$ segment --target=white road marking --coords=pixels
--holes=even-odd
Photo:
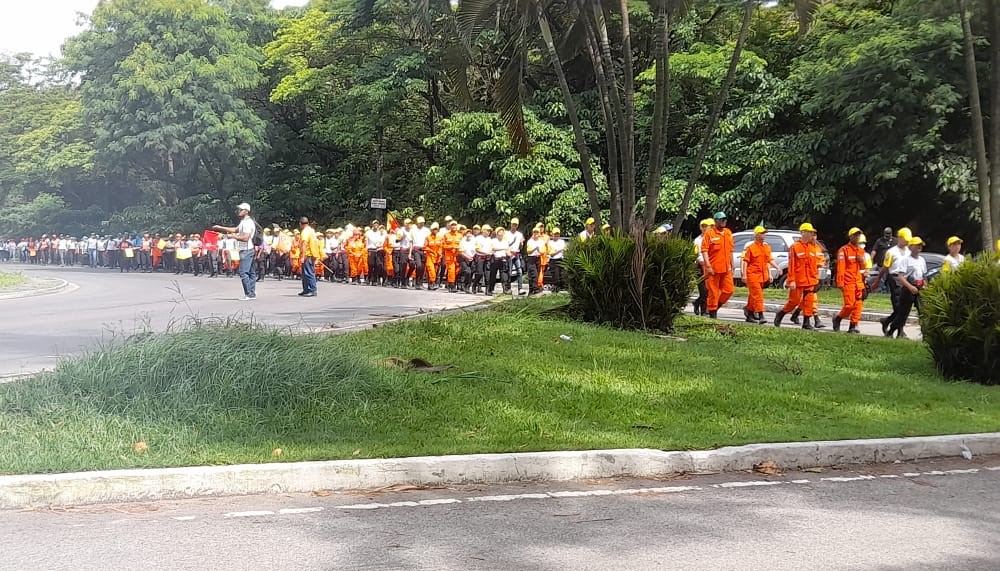
[[[284,515],[296,515],[300,514],[320,512],[325,509],[321,507],[308,507],[306,508],[288,508],[280,509],[278,513]]]
[[[804,479],[786,480],[757,480],[724,482],[703,486],[672,486],[616,489],[566,490],[549,492],[479,496],[463,498],[441,498],[412,501],[400,501],[388,503],[373,503],[341,505],[332,509],[353,510],[370,510],[405,507],[424,507],[456,504],[486,502],[504,502],[534,499],[553,499],[660,494],[702,491],[707,488],[728,489],[777,486],[791,484],[803,485],[821,483],[833,484],[871,481],[881,479],[915,478],[925,476],[949,476],[977,474],[985,470],[993,472],[1000,471],[1000,466],[946,470],[935,470],[924,472],[906,472],[901,474],[865,475],[834,477],[824,477],[817,480]],[[302,508],[283,508],[277,512],[265,510],[226,513],[222,517],[229,518],[257,517],[272,515],[299,515],[324,511],[324,507],[306,507]],[[179,521],[194,521],[197,516],[177,516],[172,519]]]
[[[271,515],[275,515],[273,511],[262,510],[256,511],[234,512],[227,513],[222,517],[229,518],[254,517]]]

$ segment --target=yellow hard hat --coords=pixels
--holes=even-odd
[[[663,234],[667,233],[666,227],[660,226],[659,227],[658,226],[654,232],[654,233],[659,234]]]
[[[611,225],[607,223],[603,223],[601,227],[602,230],[611,228]]]
[[[271,229],[269,228],[264,228],[263,231],[264,234],[269,234],[271,233]]]
[[[815,233],[817,231],[816,230],[812,224],[808,222],[807,222],[800,224],[799,231],[802,232],[811,232]]]
[[[700,222],[700,226],[713,226],[715,225],[715,221],[711,218],[706,218],[708,219],[704,219]]]
[[[449,222],[453,220],[453,217],[449,215],[444,216],[444,220],[445,222]]]
[[[953,237],[948,238],[946,242],[946,246],[950,246],[955,243],[963,243],[962,239],[956,236],[951,236]]]
[[[423,223],[425,222],[425,218],[422,216],[418,216],[416,220],[417,223]]]
[[[412,223],[412,220],[409,218],[405,218],[403,222],[404,224],[408,224]]]
[[[553,233],[551,234],[560,234],[561,232],[559,228],[558,227],[554,227],[551,232]]]
[[[515,217],[510,220],[510,224],[514,224],[519,225],[519,219]]]
[[[331,228],[327,228],[329,229],[326,229],[325,233],[335,233],[335,230]]]
[[[590,217],[586,219],[585,224],[588,225],[595,224],[595,219],[592,217]]]
[[[474,224],[472,227],[472,229],[476,230],[477,229],[481,229],[481,226],[478,224]]]
[[[754,234],[762,234],[767,232],[767,230],[764,226],[760,225],[759,225],[754,228]]]
[[[908,241],[908,245],[912,246],[917,245],[921,245],[921,246],[925,245],[925,243],[921,238],[917,236],[912,236]]]
[[[483,230],[492,230],[492,228],[489,224],[485,224],[480,228]]]
[[[435,220],[430,226],[431,229],[439,229],[439,225]]]
[[[867,239],[865,235],[865,234],[862,233],[859,239],[859,243],[861,244],[865,244],[867,243]]]
[[[897,237],[904,238],[907,242],[913,237],[912,232],[909,228],[905,227],[899,229],[897,233]]]
[[[863,231],[859,228],[857,227],[853,227],[847,232],[847,236],[850,237],[854,235],[855,234],[860,233]]]

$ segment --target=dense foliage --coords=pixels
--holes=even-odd
[[[681,314],[687,303],[696,278],[695,251],[691,242],[683,239],[664,239],[652,236],[645,236],[637,240],[632,236],[617,232],[607,235],[601,235],[583,242],[575,242],[567,251],[564,262],[571,299],[570,308],[573,314],[584,320],[629,329],[671,331],[676,317]]]
[[[929,348],[939,371],[948,378],[974,381],[989,385],[1000,385],[1000,262],[994,257],[984,255],[975,260],[968,260],[955,271],[933,281],[920,295],[920,322],[923,339]]]
[[[67,42],[62,59],[41,62],[26,54],[0,55],[0,234],[95,230],[196,229],[244,199],[253,202],[261,219],[283,222],[304,214],[325,223],[370,220],[369,198],[385,196],[391,210],[440,217],[448,213],[469,222],[498,222],[514,216],[576,229],[591,214],[627,227],[632,213],[649,224],[681,216],[689,233],[696,218],[723,208],[738,227],[763,221],[774,228],[810,218],[833,237],[849,226],[907,225],[933,242],[961,233],[972,248],[982,245],[981,219],[1000,233],[984,202],[1000,207],[1000,49],[1000,14],[986,0],[840,0],[836,2],[732,0],[628,2],[629,53],[625,54],[621,5],[610,1],[594,13],[590,3],[483,0],[312,0],[305,8],[271,9],[268,0],[106,0],[89,17],[85,30]],[[965,35],[957,7],[968,9],[970,27]],[[978,74],[968,75],[968,53]]]

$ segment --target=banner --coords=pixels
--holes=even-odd
[[[390,213],[391,214],[387,214],[387,225],[390,231],[395,232],[399,227],[398,223],[394,216]]]
[[[192,253],[190,248],[178,248],[176,251],[176,260],[186,260],[191,259]]]
[[[217,245],[220,237],[220,233],[210,230],[205,230],[202,234],[203,242],[206,246],[211,244],[212,245]]]

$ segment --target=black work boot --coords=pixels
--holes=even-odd
[[[821,329],[826,327],[825,323],[821,323],[818,315],[814,315],[813,318],[814,327],[817,329]]]
[[[756,315],[757,323],[761,325],[763,325],[767,323],[767,319],[765,317],[763,312],[757,312]]]
[[[806,318],[802,320],[802,324],[801,326],[803,330],[814,330],[815,328],[812,324],[812,320],[808,317],[806,317]]]
[[[783,311],[779,310],[776,314],[774,319],[773,322],[776,327],[780,327],[783,319],[785,317],[786,313]]]
[[[800,324],[799,315],[800,317],[801,310],[797,308],[792,312],[790,319],[791,323],[798,325]]]
[[[754,323],[757,321],[756,314],[752,312],[747,308],[744,308],[745,321],[749,323]]]
[[[861,333],[858,328],[857,324],[850,324],[849,328],[847,332],[849,334],[859,334]]]
[[[713,319],[717,319],[717,311],[709,311],[708,313],[709,317]]]
[[[841,324],[843,317],[842,319],[839,315],[832,317],[832,323],[833,331],[838,332],[840,331]]]

